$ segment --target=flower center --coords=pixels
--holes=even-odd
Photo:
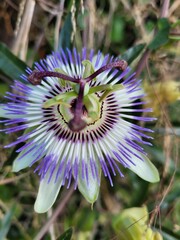
[[[59,112],[65,121],[68,125],[69,127],[69,122],[73,119],[75,118],[76,119],[72,121],[77,121],[77,125],[84,122],[86,123],[86,125],[83,129],[87,126],[93,124],[100,119],[100,117],[102,106],[102,102],[99,101],[100,97],[97,93],[93,93],[93,94],[88,95],[83,98],[83,103],[80,116],[82,118],[78,118],[77,113],[77,108],[78,100],[76,97],[70,98],[67,99],[66,104],[70,106],[68,107],[64,104],[59,104],[58,109]],[[71,127],[70,125],[70,129],[72,130]],[[78,127],[75,128],[78,129]]]
[[[68,81],[72,89],[71,91],[62,93],[50,99],[45,102],[43,107],[47,108],[54,105],[60,105],[60,112],[68,123],[68,127],[74,132],[78,132],[84,129],[88,125],[98,120],[100,117],[101,106],[104,99],[111,93],[118,90],[123,88],[122,84],[118,84],[114,85],[108,84],[95,86],[90,88],[89,82],[94,81],[98,75],[107,70],[114,68],[118,68],[123,71],[127,68],[127,63],[123,60],[119,60],[108,64],[95,71],[92,64],[89,60],[85,60],[81,62],[84,67],[84,72],[82,78],[74,78],[67,75],[60,69],[55,69],[55,72],[47,71],[39,71],[35,70],[29,75],[28,79],[33,85],[37,85],[41,83],[43,77],[57,77],[61,83],[60,85],[62,86],[62,81]],[[101,91],[100,95],[96,94]]]

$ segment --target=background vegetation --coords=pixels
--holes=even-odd
[[[130,171],[124,171],[126,178],[115,177],[113,189],[106,178],[102,178],[101,192],[98,200],[92,209],[78,191],[67,190],[64,188],[52,210],[45,214],[38,214],[34,212],[33,207],[39,184],[38,176],[33,173],[33,169],[27,169],[17,173],[11,173],[12,162],[16,156],[15,149],[4,149],[3,146],[17,138],[19,134],[6,135],[0,132],[0,239],[26,240],[35,239],[78,239],[82,240],[91,239],[120,239],[120,220],[123,209],[134,207],[140,207],[145,204],[148,208],[149,216],[148,224],[154,230],[158,230],[165,240],[180,240],[180,171],[179,167],[180,139],[180,106],[179,102],[180,96],[179,67],[180,59],[180,22],[177,17],[180,10],[180,2],[176,0],[169,1],[127,0],[76,0],[35,0],[1,0],[0,9],[0,103],[6,102],[3,96],[15,79],[19,79],[19,75],[24,72],[26,66],[33,66],[33,62],[43,58],[53,50],[57,50],[61,47],[76,47],[80,50],[84,46],[122,57],[127,60],[131,67],[137,72],[137,76],[142,78],[144,87],[148,93],[149,104],[154,108],[153,116],[159,117],[157,121],[149,127],[155,130],[153,146],[146,149],[150,158],[160,171],[161,181],[156,184],[150,184],[142,180]],[[135,221],[129,229],[137,223]],[[4,127],[1,123],[0,128]]]

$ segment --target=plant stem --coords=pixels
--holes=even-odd
[[[146,64],[150,55],[151,51],[151,50],[147,48],[139,61],[137,67],[136,73],[136,77],[137,79],[145,67]],[[164,0],[163,3],[160,15],[160,18],[167,18],[168,16],[168,12],[170,1],[171,0]],[[156,30],[155,33],[156,35]]]
[[[71,197],[73,193],[74,189],[75,188],[71,187],[70,190],[67,191],[67,193],[62,201],[60,201],[60,203],[54,211],[52,215],[48,220],[44,226],[43,226],[39,232],[35,237],[34,240],[39,240],[43,239],[43,236],[47,233],[50,228],[50,227],[55,221],[62,211],[64,210],[67,203]]]

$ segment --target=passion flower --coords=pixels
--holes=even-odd
[[[39,162],[34,171],[40,176],[40,186],[35,206],[35,210],[40,213],[45,212],[53,205],[62,186],[66,184],[68,189],[74,178],[74,188],[79,190],[90,203],[94,203],[98,196],[101,179],[101,171],[113,186],[112,175],[118,174],[123,177],[121,166],[130,169],[146,181],[155,182],[159,180],[159,176],[157,170],[147,157],[142,144],[152,145],[147,141],[153,137],[146,135],[153,131],[133,123],[139,121],[146,122],[153,121],[155,118],[144,117],[143,113],[151,111],[150,107],[145,109],[141,100],[144,96],[140,81],[136,79],[125,61],[107,55],[103,56],[100,50],[96,56],[92,49],[89,53],[85,48],[79,54],[76,49],[72,50],[61,50],[35,64],[35,70],[27,69],[26,75],[22,75],[22,81],[15,81],[12,87],[13,93],[8,91],[6,98],[10,101],[3,107],[3,112],[9,119],[3,121],[7,127],[4,131],[8,134],[24,130],[23,135],[5,147],[8,148],[24,142],[24,145],[16,151],[20,153],[13,163],[13,171],[18,171]]]

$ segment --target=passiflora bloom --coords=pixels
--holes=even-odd
[[[10,101],[3,107],[3,112],[9,119],[4,121],[7,126],[5,130],[7,134],[18,131],[25,130],[23,135],[5,147],[8,148],[23,142],[23,146],[16,151],[20,154],[15,160],[13,166],[13,171],[17,171],[38,162],[35,172],[39,174],[41,181],[35,207],[36,212],[45,212],[50,208],[56,199],[60,188],[66,184],[68,189],[73,177],[74,181],[74,188],[78,188],[87,200],[91,203],[95,202],[98,196],[101,177],[101,171],[109,180],[111,185],[113,185],[111,176],[117,173],[122,177],[121,166],[128,168],[147,181],[154,182],[159,181],[159,176],[155,167],[148,159],[141,144],[151,144],[144,139],[151,139],[145,134],[153,130],[134,124],[132,120],[148,122],[155,119],[138,115],[141,113],[152,111],[141,107],[144,102],[140,100],[144,95],[140,85],[140,81],[135,78],[126,62],[113,57],[105,56],[100,52],[96,55],[91,51],[84,49],[79,54],[75,48],[72,52],[68,49],[53,54],[35,64],[35,70],[27,69],[27,74],[22,76],[22,81],[16,81],[12,87],[13,93],[8,92],[6,98]]]

